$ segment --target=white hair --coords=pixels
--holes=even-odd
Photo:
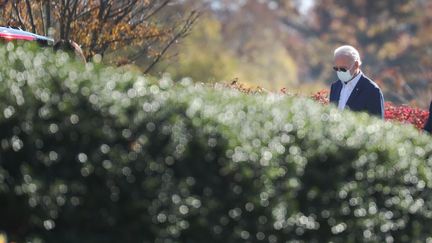
[[[352,58],[353,61],[358,61],[359,65],[363,64],[362,63],[361,60],[360,55],[357,49],[356,50],[353,46],[347,45],[343,45],[345,46],[341,46],[334,50],[334,57],[341,56],[346,56]]]

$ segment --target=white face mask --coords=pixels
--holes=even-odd
[[[349,69],[344,72],[341,71],[337,71],[337,75],[339,79],[343,82],[347,82],[351,80],[352,80],[353,76],[350,72],[350,71],[353,67],[355,63],[349,68]]]

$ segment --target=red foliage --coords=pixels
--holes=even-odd
[[[395,120],[404,123],[412,124],[419,129],[423,129],[424,126],[428,118],[429,114],[429,112],[415,107],[411,107],[406,105],[398,106],[396,106],[390,102],[386,102],[385,105],[385,119],[388,120]]]
[[[329,91],[327,90],[321,90],[311,96],[312,100],[313,99],[321,104],[325,104],[325,105],[329,104]]]
[[[429,115],[429,111],[406,105],[397,106],[390,102],[385,102],[385,119],[388,120],[397,121],[408,124],[412,124],[419,129],[423,129]],[[329,94],[328,90],[322,90],[312,95],[311,98],[317,101],[322,104],[329,104]]]

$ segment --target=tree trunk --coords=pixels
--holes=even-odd
[[[45,0],[43,3],[44,21],[44,27],[45,35],[48,36],[50,35],[49,30],[51,27],[51,11],[50,0]]]
[[[35,33],[36,33],[36,28],[33,17],[33,14],[30,2],[31,1],[27,0],[25,2],[27,7],[27,11],[29,18],[32,32]]]

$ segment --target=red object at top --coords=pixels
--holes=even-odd
[[[8,40],[22,40],[33,41],[37,39],[33,36],[27,35],[16,34],[12,33],[1,33],[0,31],[0,38],[2,38]]]

